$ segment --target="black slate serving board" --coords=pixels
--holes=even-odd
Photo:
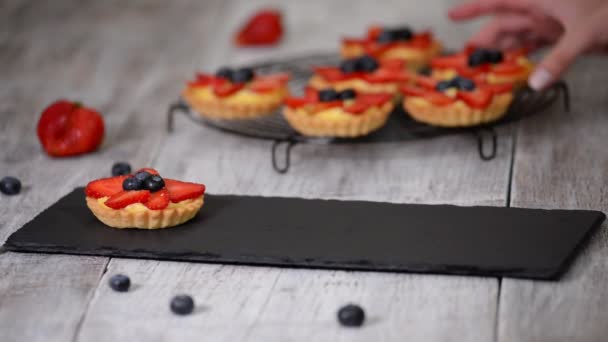
[[[108,228],[94,217],[85,205],[83,188],[79,188],[64,197],[9,237],[5,245],[8,250],[30,252],[44,252],[240,264],[381,271],[420,272],[555,279],[561,275],[583,242],[606,219],[602,212],[575,210],[546,210],[492,207],[463,207],[444,205],[397,204],[357,201],[347,201],[217,195],[206,195],[204,208],[193,220],[179,227],[161,230],[121,230]]]

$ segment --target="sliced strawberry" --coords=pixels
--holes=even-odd
[[[437,106],[445,106],[451,104],[455,102],[455,99],[448,96],[440,92],[434,91],[428,91],[423,97],[428,101]]]
[[[239,31],[235,39],[236,45],[246,46],[269,45],[275,44],[279,41],[283,34],[283,27],[281,13],[276,10],[268,9],[257,12],[253,15]]]
[[[169,193],[167,189],[161,189],[161,190],[151,193],[147,201],[143,203],[146,207],[152,210],[158,210],[165,209],[168,205],[170,201]]]
[[[424,96],[428,91],[422,88],[408,85],[403,85],[398,89],[402,92],[401,93],[407,96],[418,97]]]
[[[279,74],[264,76],[257,76],[254,80],[250,85],[251,90],[259,93],[270,92],[281,88],[285,86],[288,81],[290,77],[288,73],[283,73]]]
[[[152,168],[141,168],[143,169],[139,169],[136,173],[141,172],[147,172],[152,175],[159,175],[159,172],[156,170]]]
[[[429,48],[433,41],[433,37],[431,32],[429,31],[423,31],[425,32],[421,32],[414,35],[411,40],[407,42],[408,45],[412,47],[423,49]]]
[[[505,75],[505,76],[518,74],[524,71],[524,68],[520,65],[514,62],[502,62],[504,63],[496,64],[491,70],[491,72],[498,75]]]
[[[368,28],[367,35],[368,40],[375,41],[381,33],[382,33],[383,29],[381,26],[377,25],[373,25]]]
[[[482,109],[486,108],[491,103],[493,95],[492,91],[488,89],[481,88],[477,88],[473,91],[458,91],[458,98],[465,102],[469,106],[473,108],[477,108]]]
[[[392,100],[393,96],[391,94],[385,93],[377,93],[375,94],[369,93],[365,94],[359,94],[357,97],[357,102],[362,102],[371,106],[379,106],[391,100]]]
[[[468,59],[467,55],[460,53],[461,54],[456,54],[448,56],[436,57],[431,60],[431,67],[436,68],[444,69],[449,68],[456,69],[461,67],[467,65],[467,59]]]
[[[496,95],[497,94],[502,94],[512,92],[514,86],[510,83],[505,83],[503,84],[488,84],[483,86],[483,88],[487,89]]]
[[[329,81],[338,81],[346,79],[347,77],[339,68],[335,67],[313,67],[314,72],[319,75],[323,78]]]
[[[123,181],[129,176],[127,175],[108,178],[104,178],[92,181],[88,183],[85,189],[85,193],[87,197],[98,198],[111,196],[123,190],[122,187]]]
[[[122,191],[115,194],[110,197],[105,203],[105,205],[113,209],[120,209],[134,203],[143,203],[147,201],[150,196],[150,192],[147,190],[137,190],[133,191]]]
[[[315,89],[309,86],[306,86],[304,90],[304,98],[311,102],[311,103],[318,102],[318,91]]]
[[[360,114],[366,111],[370,106],[371,105],[360,99],[357,99],[355,102],[347,106],[344,106],[344,110],[352,114]]]
[[[308,99],[304,98],[294,97],[287,97],[284,102],[287,107],[296,109],[311,103]]]
[[[244,87],[244,83],[238,83],[226,82],[220,85],[216,85],[213,90],[215,95],[222,97],[230,96],[240,90]]]
[[[368,82],[373,83],[401,82],[406,82],[410,79],[410,75],[406,71],[402,70],[397,70],[379,69],[372,73],[363,75],[362,78]]]
[[[426,89],[435,89],[438,82],[437,80],[431,77],[421,75],[417,75],[415,81],[417,85]]]
[[[399,71],[403,70],[406,65],[405,61],[401,59],[384,59],[380,61],[380,69],[383,70],[394,70]]]
[[[205,193],[205,185],[202,184],[185,182],[165,178],[165,187],[169,193],[169,197],[170,201],[176,203],[184,200],[197,198],[201,196]]]
[[[342,106],[342,101],[329,101],[327,102],[319,102],[314,104],[314,107],[313,112],[319,112],[328,109]]]

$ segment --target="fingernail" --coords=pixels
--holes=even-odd
[[[538,91],[544,89],[552,83],[554,79],[553,75],[547,70],[541,67],[536,69],[530,77],[528,81],[529,86],[533,89]]]

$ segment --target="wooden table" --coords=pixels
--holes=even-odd
[[[431,27],[452,48],[458,48],[480,24],[453,25],[445,17],[446,9],[456,1],[389,1],[381,2],[347,0],[267,1],[282,8],[289,28],[284,42],[275,49],[239,50],[230,43],[233,31],[260,3],[248,0],[212,1],[38,1],[0,0],[0,176],[17,175],[26,187],[19,196],[0,196],[0,241],[62,196],[91,179],[108,175],[113,161],[126,160],[136,167],[148,165],[159,169],[166,176],[205,182],[212,193],[252,194],[384,201],[608,210],[608,98],[606,94],[607,58],[582,58],[566,76],[572,91],[572,111],[566,114],[558,104],[536,117],[501,128],[496,160],[481,162],[470,135],[458,135],[412,142],[371,145],[299,146],[294,150],[292,171],[279,177],[269,165],[269,142],[232,136],[179,119],[175,134],[164,133],[166,108],[196,69],[214,70],[217,66],[336,50],[339,37],[347,33],[361,33],[369,22],[406,23],[418,28]],[[501,341],[606,341],[608,335],[608,232],[605,224],[560,282],[472,277],[268,268],[59,255],[3,253],[0,257],[0,341]],[[73,159],[52,159],[42,153],[35,134],[35,123],[43,107],[61,96],[80,100],[102,111],[107,125],[106,142],[98,153]],[[368,324],[362,329],[344,329],[335,322],[336,309],[347,302],[361,303],[368,315]],[[168,309],[169,298],[178,293],[191,293],[198,304],[196,314],[177,318]],[[117,294],[106,285],[109,277],[118,272],[129,274],[135,285],[131,293]]]

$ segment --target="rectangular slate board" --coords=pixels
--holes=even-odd
[[[193,220],[179,227],[157,230],[112,229],[99,222],[86,207],[83,189],[79,188],[64,197],[9,237],[4,246],[11,251],[44,252],[237,264],[381,271],[420,272],[555,279],[561,275],[584,241],[606,219],[602,212],[577,210],[547,210],[493,207],[462,207],[447,205],[396,204],[372,202],[216,195],[206,195],[203,209]]]

